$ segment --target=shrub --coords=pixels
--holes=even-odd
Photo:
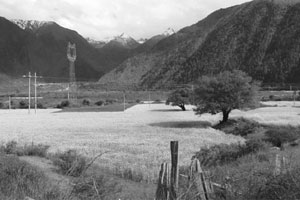
[[[68,150],[68,151],[61,153],[57,153],[52,157],[53,163],[54,165],[58,166],[61,172],[66,175],[77,177],[81,175],[83,173],[87,166],[87,159],[84,157],[80,155],[74,150]]]
[[[89,106],[91,101],[88,99],[83,99],[82,104],[82,105],[87,106]]]
[[[299,130],[293,130],[292,128],[284,127],[276,127],[278,128],[273,128],[265,132],[266,138],[265,140],[271,143],[275,146],[278,147],[283,147],[281,146],[285,143],[292,142],[298,139],[299,137]]]
[[[159,99],[157,99],[152,103],[157,104],[159,104],[163,102]]]
[[[1,101],[0,104],[0,109],[4,108],[4,105]]]
[[[109,196],[118,192],[120,192],[120,188],[119,188],[117,183],[116,182],[112,182],[106,178],[102,175],[95,175],[97,176],[84,177],[77,180],[73,183],[73,192],[76,197],[76,199],[83,200],[106,199]],[[113,199],[117,199],[115,198],[110,198]]]
[[[47,155],[47,150],[48,150],[50,146],[46,145],[38,144],[37,145],[32,143],[31,145],[18,146],[17,142],[15,141],[11,141],[1,146],[1,152],[5,153],[6,154],[14,154],[20,156],[33,156],[46,157]]]
[[[249,120],[244,118],[241,118],[237,119],[229,120],[225,123],[222,123],[215,126],[213,127],[215,128],[223,131],[228,134],[238,135],[242,136],[246,136],[250,134],[253,134],[257,132],[261,126],[259,123],[253,120]]]
[[[8,141],[10,142],[6,143],[7,144],[1,147],[2,152],[6,153],[7,154],[16,154],[17,150],[17,142],[15,141]]]
[[[258,152],[260,150],[264,149],[268,146],[267,145],[264,141],[260,140],[249,140],[242,144],[221,144],[203,148],[198,152],[196,153],[194,157],[196,157],[200,161],[203,166],[209,167],[213,166],[222,165],[235,161],[239,158],[249,154]]]
[[[104,105],[105,102],[102,100],[100,100],[96,102],[95,105],[100,106]]]
[[[37,108],[40,109],[44,109],[45,108],[43,104],[39,102],[37,104]]]
[[[71,106],[70,105],[70,101],[66,100],[62,101],[61,103],[57,105],[57,108],[63,108]]]
[[[0,158],[0,199],[25,199],[26,196],[36,199],[55,200],[60,199],[61,194],[60,193],[58,187],[54,187],[49,184],[47,179],[43,173],[25,162],[20,160],[18,157],[14,156],[1,155]]]
[[[142,100],[138,99],[137,98],[136,103],[141,103],[141,101]]]
[[[117,100],[113,99],[106,99],[105,102],[105,104],[112,104],[117,102]]]
[[[294,168],[296,169],[292,169],[289,173],[278,175],[280,176],[271,176],[269,177],[264,185],[264,187],[257,191],[257,199],[270,199],[274,200],[287,199],[300,199],[300,187],[299,189],[300,181],[300,168]]]
[[[28,108],[28,103],[23,100],[22,99],[19,103],[19,108],[24,109]]]
[[[36,145],[32,143],[31,145],[26,145],[22,148],[18,148],[17,155],[21,156],[22,155],[33,156],[46,157],[47,155],[47,150],[48,150],[50,146],[47,145],[39,144]]]

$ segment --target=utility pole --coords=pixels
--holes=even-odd
[[[192,83],[192,101],[193,105],[195,105],[194,92],[194,85]]]
[[[124,109],[123,107],[124,111],[123,109],[124,113],[126,108],[125,102],[126,103],[125,91],[123,91],[123,105]]]
[[[148,103],[150,108],[150,98],[151,100],[150,95],[150,91],[148,89]]]
[[[31,77],[31,72],[29,72],[28,75],[29,76],[23,75],[24,78],[28,78],[29,82],[28,97],[28,114],[30,114],[31,96],[30,91],[31,93],[31,79],[32,75]]]
[[[37,78],[42,78],[42,76],[37,76],[35,71],[34,78],[34,84],[35,88],[34,93],[35,97],[34,98],[35,112],[36,115],[37,107],[37,86],[36,82]]]
[[[11,110],[11,96],[9,96],[9,110]]]
[[[70,99],[70,83],[68,83],[67,92],[68,90],[67,96],[68,102]]]

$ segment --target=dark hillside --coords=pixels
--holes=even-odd
[[[133,84],[138,84],[145,87],[167,87],[176,84],[183,84],[190,83],[196,80],[201,76],[207,74],[214,74],[224,70],[239,69],[245,71],[255,79],[260,80],[267,84],[274,83],[278,84],[295,83],[300,83],[300,69],[300,0],[286,1],[256,0],[251,2],[216,11],[206,18],[191,26],[184,28],[176,33],[158,42],[146,55],[136,56],[135,59],[139,66],[133,66],[126,62],[126,67],[122,64],[122,73],[117,69],[106,75],[104,79],[100,79],[100,83],[104,80],[108,80],[111,75],[116,83],[124,81],[128,77],[124,74],[132,73],[135,77]],[[147,56],[156,58],[157,62],[147,61]]]

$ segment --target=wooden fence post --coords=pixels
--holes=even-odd
[[[170,194],[170,200],[175,200],[177,199],[178,181],[178,177],[179,173],[178,168],[178,141],[172,141],[170,142],[171,154],[171,177]]]
[[[169,167],[167,163],[163,163],[161,166],[161,168],[159,173],[158,188],[157,186],[156,196],[155,200],[169,200],[169,190],[170,182]]]
[[[195,188],[196,192],[196,199],[199,200],[209,200],[211,195],[213,192],[212,187],[210,181],[206,178],[202,169],[200,165],[200,161],[197,159],[193,159],[190,168],[189,183],[189,187],[191,187]]]
[[[276,176],[280,174],[281,172],[281,163],[280,156],[277,152],[275,159],[275,164],[274,175]]]

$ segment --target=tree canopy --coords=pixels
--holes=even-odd
[[[182,89],[178,89],[169,94],[168,98],[166,102],[167,105],[171,104],[173,106],[177,106],[181,108],[184,112],[186,110],[185,105],[190,103],[190,93],[191,93],[189,89],[185,88],[180,88]]]
[[[207,113],[216,114],[222,112],[223,116],[223,120],[220,122],[226,122],[229,117],[229,113],[234,109],[239,109],[254,105],[255,101],[255,95],[259,88],[259,83],[255,81],[249,76],[244,72],[237,70],[231,71],[226,71],[214,76],[203,76],[198,80],[197,85],[195,91],[195,102],[197,107],[195,110],[196,114],[200,114]]]

